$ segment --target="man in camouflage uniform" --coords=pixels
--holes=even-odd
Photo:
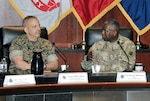
[[[102,39],[101,39],[93,44],[93,46],[89,49],[88,54],[84,56],[84,60],[81,63],[82,68],[86,71],[91,72],[92,65],[99,64],[101,67],[100,71],[103,72],[116,72],[128,70],[132,70],[134,68],[136,57],[136,51],[135,44],[129,39],[123,36],[118,34],[119,32],[120,26],[118,22],[116,20],[112,19],[105,22],[104,23],[103,29],[102,32]],[[124,49],[121,49],[122,48]]]
[[[45,71],[47,71],[56,70],[58,67],[58,57],[56,55],[54,50],[55,50],[51,43],[47,40],[43,38],[40,37],[41,31],[40,25],[38,19],[34,16],[28,16],[23,20],[23,24],[24,30],[26,34],[19,36],[15,39],[13,41],[9,49],[10,52],[9,57],[10,55],[11,64],[10,62],[9,72],[15,74],[30,74],[31,72],[31,64],[33,52],[40,52],[42,53],[42,57],[44,64]]]

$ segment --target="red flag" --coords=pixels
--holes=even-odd
[[[80,24],[84,31],[87,27],[93,26],[92,25],[96,22],[105,14],[120,2],[120,0],[72,0],[73,8],[73,12],[76,17],[78,20]]]

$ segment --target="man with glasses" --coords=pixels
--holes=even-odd
[[[88,54],[84,56],[84,60],[81,63],[82,68],[86,71],[91,72],[92,70],[92,66],[96,64],[100,65],[101,67],[100,71],[103,72],[112,72],[127,71],[131,70],[134,68],[136,57],[136,48],[134,43],[129,39],[121,35],[119,35],[119,31],[120,27],[119,23],[115,19],[111,19],[106,21],[105,20],[102,32],[102,39],[101,39],[93,44],[93,46],[89,49]]]

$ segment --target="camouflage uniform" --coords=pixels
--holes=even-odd
[[[128,67],[128,59],[127,57],[117,42],[118,42],[119,39],[120,40],[122,41],[121,45],[127,54],[129,58],[129,68],[132,69],[134,68],[136,57],[136,50],[135,45],[132,41],[127,38],[123,36],[119,35],[119,36],[118,40],[117,41],[112,43],[107,41],[105,41],[102,39],[94,44],[92,47],[94,50],[94,54],[96,57],[97,62],[101,65],[101,71],[104,72],[112,72],[123,71],[127,69]],[[86,58],[87,57],[85,54],[84,59],[81,63],[82,68],[87,71],[90,71],[91,73],[91,66],[95,64],[92,60],[87,61]]]
[[[18,37],[14,40],[13,41],[9,49],[10,53],[9,55],[10,57],[11,62],[9,67],[9,71],[10,73],[19,74],[29,74],[32,72],[29,70],[23,70],[25,71],[16,68],[14,62],[12,61],[12,57],[17,56],[22,56],[24,61],[28,62],[26,63],[31,63],[32,59],[33,52],[42,52],[42,56],[44,64],[45,64],[54,60],[57,60],[58,59],[55,53],[54,48],[51,43],[47,40],[42,38],[38,38],[38,40],[34,42],[35,41],[29,41],[26,34],[23,35]]]

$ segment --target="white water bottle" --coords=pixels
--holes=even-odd
[[[6,58],[3,58],[1,62],[2,70],[3,72],[7,72],[7,63]]]

